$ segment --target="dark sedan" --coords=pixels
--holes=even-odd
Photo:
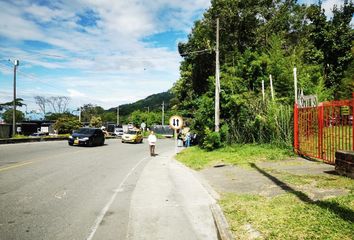
[[[105,139],[104,134],[101,129],[95,128],[80,128],[80,129],[76,131],[70,136],[69,137],[68,144],[71,146],[75,145],[94,146],[100,146],[104,145]]]

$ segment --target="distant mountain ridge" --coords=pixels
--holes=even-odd
[[[133,103],[126,104],[122,105],[119,106],[119,111],[121,116],[126,116],[137,110],[146,111],[151,111],[160,110],[162,106],[163,101],[165,105],[165,109],[167,109],[170,104],[171,99],[173,98],[173,94],[169,91],[166,91],[168,92],[164,92],[155,94],[149,96],[144,99],[139,100]],[[110,112],[116,112],[118,108],[111,108],[107,110]]]

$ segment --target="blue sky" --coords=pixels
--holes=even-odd
[[[63,0],[59,1],[41,0],[6,0],[0,2],[0,102],[12,101],[12,81],[13,75],[12,64],[8,60],[18,59],[20,63],[17,81],[17,96],[23,98],[28,106],[28,110],[38,110],[33,97],[38,95],[47,97],[54,96],[67,96],[71,97],[70,108],[74,109],[81,105],[89,103],[96,104],[105,108],[115,107],[122,104],[133,102],[153,94],[168,90],[179,77],[179,64],[181,59],[177,51],[177,43],[186,40],[194,21],[201,18],[203,13],[210,5],[210,0],[105,0],[98,1],[92,0]],[[328,11],[335,4],[341,5],[341,0],[323,0],[323,6]],[[318,1],[298,1],[302,3],[312,3]]]

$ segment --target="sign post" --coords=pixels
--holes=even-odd
[[[144,133],[145,129],[146,125],[143,121],[140,126],[143,130]]]
[[[177,116],[176,115],[172,116],[169,120],[169,124],[172,129],[174,129],[175,141],[176,153],[177,151],[177,130],[181,129],[183,126],[183,118],[181,116]]]

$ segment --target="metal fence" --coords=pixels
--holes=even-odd
[[[8,124],[0,124],[0,139],[3,139],[11,137],[12,131],[12,125]]]
[[[354,115],[354,92],[353,94],[353,98],[348,100],[333,101],[321,103],[314,107],[299,107],[296,103],[294,107],[294,147],[296,152],[302,155],[314,158],[321,159],[326,162],[331,164],[335,164],[335,152],[338,150],[354,150],[354,123],[353,119]]]
[[[174,131],[173,130],[169,125],[154,125],[149,129],[151,130],[158,134],[159,134],[167,136],[173,136]]]

